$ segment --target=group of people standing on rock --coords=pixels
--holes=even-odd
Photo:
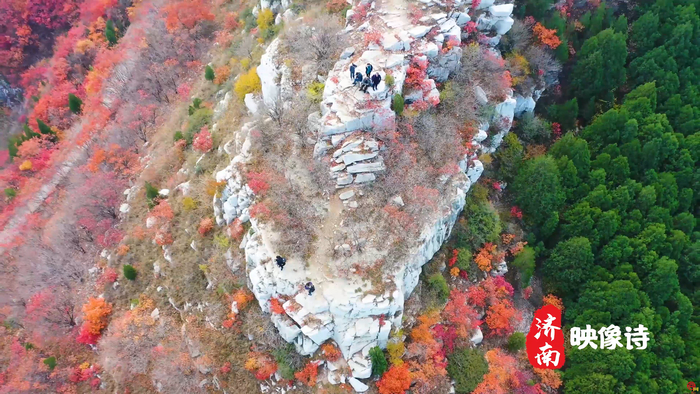
[[[381,81],[381,76],[378,72],[372,75],[373,66],[368,62],[365,68],[365,76],[360,72],[356,72],[357,66],[355,63],[352,63],[350,67],[350,75],[354,86],[360,85],[360,91],[367,93],[367,89],[371,86],[376,92],[378,86]]]
[[[283,271],[287,261],[284,257],[277,255],[275,259],[276,265],[281,269],[279,270]],[[312,295],[315,290],[315,287],[312,282],[307,282],[304,287],[305,290],[308,291],[309,296],[313,296]]]

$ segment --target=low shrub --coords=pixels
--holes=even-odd
[[[432,275],[428,278],[428,282],[429,288],[437,294],[438,298],[442,303],[446,302],[450,294],[450,290],[445,278],[442,274],[438,272]]]
[[[392,102],[392,109],[396,114],[397,116],[401,116],[403,112],[405,105],[403,96],[399,94],[395,94],[393,97]]]
[[[525,348],[526,342],[526,338],[524,334],[520,332],[516,332],[509,336],[506,347],[509,351],[513,353],[517,353],[521,349]]]

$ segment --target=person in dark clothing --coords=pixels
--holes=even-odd
[[[357,65],[353,63],[352,63],[350,67],[350,74],[351,80],[354,80],[355,78],[355,71],[357,67]]]
[[[360,89],[362,92],[367,93],[367,89],[371,86],[371,81],[369,77],[365,77],[362,82],[362,85]]]
[[[309,292],[309,296],[311,296],[315,290],[315,288],[312,282],[307,282],[305,286],[305,289]]]
[[[381,76],[377,73],[375,73],[371,78],[372,86],[373,90],[375,90],[376,91],[378,86],[381,81]]]
[[[283,270],[286,263],[286,259],[280,256],[276,256],[276,263],[280,270]]]
[[[373,69],[373,67],[369,62],[366,66],[366,76],[369,77],[370,77],[371,73]]]
[[[357,72],[356,74],[355,72],[355,77],[353,83],[353,85],[361,84],[363,79],[361,72]]]

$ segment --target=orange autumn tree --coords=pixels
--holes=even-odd
[[[100,337],[102,331],[107,325],[107,318],[112,310],[112,306],[102,298],[93,298],[91,297],[82,309],[84,316],[84,321],[80,329],[77,341],[81,343],[94,345]]]
[[[502,350],[497,348],[489,351],[484,355],[489,365],[489,372],[484,376],[483,380],[472,393],[475,394],[504,394],[517,393],[538,394],[543,392],[539,384],[529,385],[534,377],[532,373],[521,368],[515,358]]]
[[[543,296],[542,301],[544,305],[552,305],[556,307],[562,311],[564,311],[565,308],[561,299],[558,297],[552,294],[547,294],[549,295]]]
[[[480,269],[485,272],[491,271],[493,268],[493,263],[500,261],[503,256],[497,252],[497,245],[492,243],[485,243],[483,247],[479,251],[475,257],[475,262]]]
[[[521,320],[521,317],[519,313],[508,299],[501,302],[490,306],[486,314],[485,321],[489,329],[489,336],[506,336],[511,334],[514,330],[513,324]]]
[[[269,378],[278,370],[278,366],[273,357],[267,354],[255,352],[251,352],[244,366],[244,368],[255,375],[258,380],[264,380]]]
[[[214,20],[214,15],[210,12],[209,5],[205,2],[201,0],[182,0],[173,2],[162,9],[165,16],[165,22],[167,30],[171,33],[182,28],[189,30],[193,29],[199,21],[210,21]]]
[[[400,366],[392,365],[389,370],[385,373],[377,383],[377,387],[380,394],[404,394],[411,387],[411,374],[406,364]]]
[[[561,376],[559,372],[555,370],[549,369],[534,368],[535,374],[539,377],[542,384],[549,387],[554,390],[557,390],[562,384]]]
[[[229,318],[222,322],[222,325],[227,328],[231,328],[235,322],[238,315],[254,298],[254,294],[245,288],[241,288],[233,294],[232,298],[231,311],[227,316]]]
[[[326,360],[333,362],[339,360],[342,355],[341,351],[334,345],[330,343],[326,343],[321,346],[321,350],[323,355]]]
[[[313,387],[316,385],[318,372],[319,362],[315,361],[308,362],[303,369],[299,371],[294,374],[295,378],[297,379],[305,385],[309,387]]]
[[[532,29],[533,33],[542,44],[552,49],[556,49],[561,43],[561,41],[557,35],[557,31],[554,29],[548,29],[538,22]]]
[[[514,292],[513,287],[501,276],[496,277],[490,277],[475,286],[470,287],[467,292],[467,299],[470,304],[484,309],[486,312],[485,322],[489,329],[487,336],[495,336],[508,335],[513,332],[514,325],[522,319],[520,312],[513,306],[512,299]]]
[[[85,322],[89,324],[90,332],[98,335],[107,325],[107,318],[112,310],[112,306],[102,298],[92,298],[92,296],[82,309],[84,316]]]
[[[419,324],[413,328],[410,334],[411,342],[406,353],[408,359],[408,363],[391,363],[397,366],[407,367],[411,377],[415,380],[415,384],[412,390],[417,393],[427,393],[432,391],[447,376],[445,354],[443,349],[445,337],[441,335],[444,333],[443,325],[439,324],[440,318],[440,311],[434,310],[418,317]]]

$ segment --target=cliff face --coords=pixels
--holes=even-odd
[[[251,226],[240,245],[245,253],[249,286],[265,312],[270,312],[271,298],[284,299],[282,314],[271,313],[271,317],[281,336],[303,354],[313,354],[326,340],[333,339],[341,350],[354,378],[370,378],[369,348],[386,346],[392,328],[401,327],[404,303],[418,284],[421,267],[431,259],[448,237],[465,203],[467,192],[483,173],[483,164],[477,159],[478,153],[494,152],[509,129],[515,113],[532,112],[536,98],[519,96],[513,99],[511,91],[502,102],[495,103],[492,117],[483,120],[471,144],[475,148],[459,164],[461,172],[445,181],[436,212],[421,223],[420,235],[406,246],[405,258],[398,264],[381,267],[384,280],[372,281],[347,269],[354,257],[338,259],[335,253],[324,254],[320,239],[313,255],[304,258],[289,256],[283,271],[275,265],[275,241],[278,236],[271,225],[249,217],[248,207],[255,197],[238,172],[240,166],[251,159],[249,135],[255,124],[246,124],[235,139],[226,145],[226,153],[235,154],[230,166],[216,174],[217,181],[226,181],[227,185],[221,196],[213,199],[219,225],[228,224],[237,218],[244,222],[250,220]],[[329,162],[329,175],[335,180],[337,193],[328,200],[328,217],[318,236],[331,235],[346,225],[343,219],[364,194],[364,185],[375,181],[385,168],[383,156],[386,148],[376,136],[376,132],[394,128],[396,115],[391,108],[393,94],[400,94],[414,102],[421,101],[433,106],[441,101],[435,82],[445,82],[460,66],[462,48],[456,46],[442,50],[446,42],[460,42],[463,28],[471,19],[467,13],[469,4],[456,4],[457,11],[426,16],[416,25],[409,21],[406,4],[396,1],[383,4],[381,10],[375,10],[374,2],[359,5],[375,15],[359,27],[349,23],[345,33],[356,38],[369,30],[381,32],[381,40],[347,48],[327,76],[319,113],[309,116],[309,127],[317,133],[313,159]],[[269,108],[290,102],[294,94],[289,84],[289,70],[279,55],[280,43],[277,39],[269,45],[258,70],[262,83],[262,99],[247,97],[246,102],[262,102]],[[512,25],[512,4],[494,5],[483,0],[478,8],[484,10],[474,25],[486,35],[485,45],[495,46]],[[371,63],[383,79],[376,90],[370,89],[366,95],[353,86],[348,67],[354,63],[362,73],[366,63]],[[410,62],[428,62],[427,74],[418,91],[404,87]],[[364,246],[363,254],[380,261],[389,254],[391,246],[375,241]],[[334,250],[351,252],[359,249],[363,240],[337,246]],[[329,380],[341,381],[345,379],[336,366],[329,365]],[[474,86],[475,94],[481,105],[490,104],[481,87]],[[311,280],[317,289],[311,296],[304,290],[304,285]],[[489,122],[495,125],[488,147],[481,145],[488,137]],[[401,196],[396,196],[390,203],[402,207]],[[258,112],[257,106],[248,105],[251,112]],[[390,74],[394,83],[390,86],[386,80]],[[425,7],[430,10],[433,4],[429,0]],[[491,49],[495,56],[501,58],[497,50]],[[355,10],[348,11],[349,21]]]

